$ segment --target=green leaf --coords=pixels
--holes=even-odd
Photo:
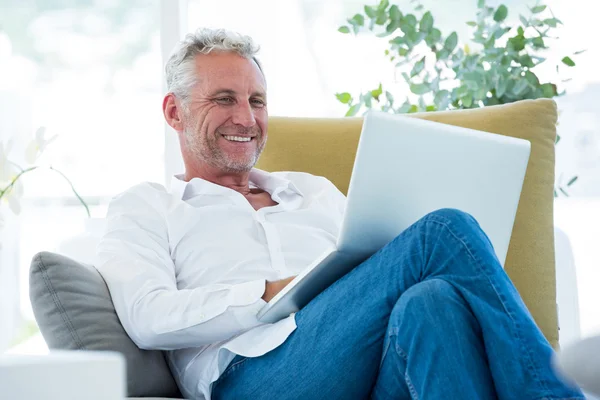
[[[346,34],[350,33],[350,29],[346,26],[342,26],[338,28],[338,31],[342,33]]]
[[[576,65],[574,61],[569,57],[564,57],[562,60],[563,63],[568,66],[573,67]]]
[[[533,14],[537,14],[542,12],[548,7],[545,5],[538,5],[540,6],[536,6],[530,9]]]
[[[379,101],[379,97],[383,92],[382,88],[382,84],[380,83],[377,89],[371,91],[371,93],[372,97]]]
[[[519,26],[517,30],[519,36],[523,36],[524,35],[524,31],[523,27]]]
[[[442,49],[437,52],[436,53],[436,58],[438,61],[441,60],[445,60],[449,57],[450,53],[449,51],[445,49]]]
[[[399,21],[395,20],[391,20],[391,21],[386,27],[386,32],[385,36],[386,36],[394,32],[400,25]]]
[[[384,25],[386,21],[387,23],[388,18],[386,14],[385,13],[379,14],[376,19],[375,22],[377,25]]]
[[[416,26],[418,21],[414,14],[407,14],[403,19],[405,22],[407,24],[412,27],[413,27],[413,30],[416,30]]]
[[[573,184],[578,180],[578,176],[573,176],[575,177],[571,178],[567,184],[567,186],[571,186]]]
[[[512,89],[512,94],[515,96],[520,96],[525,93],[528,87],[528,81],[525,79],[519,79]]]
[[[368,109],[371,109],[372,107],[372,101],[373,97],[371,93],[372,92],[368,92],[361,96],[361,100]]]
[[[391,44],[396,45],[400,45],[405,43],[404,37],[400,36],[398,36],[388,42]]]
[[[443,110],[447,109],[450,100],[449,96],[450,94],[448,90],[442,90],[437,92],[434,98],[434,103],[436,106],[438,110]]]
[[[477,23],[473,21],[469,21],[466,23],[468,26],[475,27],[477,26]]]
[[[478,0],[477,7],[481,9],[482,8],[484,8],[486,4],[485,5],[485,0]]]
[[[441,32],[438,28],[433,28],[427,36],[425,40],[426,40],[426,44],[430,47],[432,47],[437,44],[441,37]]]
[[[548,19],[544,19],[543,22],[547,25],[555,29],[560,22],[558,19],[554,18],[550,18]]]
[[[422,59],[415,63],[411,71],[410,76],[413,77],[421,73],[423,70],[425,66],[425,61],[426,57],[423,57]]]
[[[413,31],[408,33],[405,36],[405,38],[410,47],[413,47],[420,43],[425,37],[426,33],[422,32]]]
[[[432,14],[428,10],[423,16],[420,22],[419,29],[422,33],[423,32],[429,33],[432,28],[433,28],[434,20]]]
[[[508,84],[507,80],[501,76],[497,79],[495,87],[496,95],[497,98],[501,98],[505,93],[507,89],[507,84]]]
[[[494,31],[493,36],[493,38],[498,39],[499,39],[505,34],[511,30],[511,28],[510,27],[506,27],[502,28],[503,27],[499,27]]]
[[[548,98],[552,98],[556,96],[557,94],[557,89],[556,85],[549,83],[545,83],[540,86],[540,88],[542,92],[543,97]]]
[[[346,117],[350,117],[355,116],[358,112],[361,106],[361,103],[357,103],[351,107],[350,108],[345,115]]]
[[[401,107],[396,110],[396,113],[401,114],[408,113],[411,108],[411,104],[407,102],[405,102]]]
[[[386,91],[385,94],[387,101],[391,104],[393,104],[394,100],[393,94],[388,91]]]
[[[532,45],[537,49],[541,49],[545,48],[545,44],[543,38],[540,36],[539,36],[532,39]]]
[[[414,113],[418,112],[418,106],[416,105],[411,105],[408,111],[408,113]]]
[[[423,84],[411,84],[410,87],[411,92],[418,95],[422,95],[427,93],[431,91],[431,90],[428,84],[421,83]]]
[[[525,79],[529,82],[532,87],[537,88],[540,84],[539,79],[536,74],[530,71],[527,71],[525,74]]]
[[[377,15],[376,11],[373,7],[365,5],[364,8],[365,14],[370,18],[375,18]]]
[[[402,14],[397,5],[396,6],[395,4],[390,7],[389,14],[391,20],[399,22],[401,20],[402,16]]]
[[[385,10],[389,5],[389,0],[381,0],[379,6],[378,5],[378,10]]]
[[[456,47],[458,43],[458,37],[456,32],[454,32],[449,36],[448,36],[444,44],[444,49],[448,51],[448,52],[452,52]]]
[[[364,26],[364,16],[361,14],[355,14],[349,22],[356,25],[360,26]]]
[[[466,96],[465,96],[460,99],[464,107],[467,108],[471,107],[473,100],[472,96],[468,95]]]
[[[523,25],[524,27],[528,27],[529,26],[529,22],[524,16],[520,15],[519,17],[520,21]]]
[[[352,99],[352,97],[349,93],[345,92],[343,93],[338,93],[337,92],[336,97],[341,103],[346,104],[350,103]]]
[[[504,5],[500,5],[497,9],[495,13],[493,18],[495,22],[500,22],[504,21],[507,17],[508,13],[508,8]]]
[[[524,37],[522,36],[516,36],[512,38],[510,38],[508,43],[509,45],[514,51],[519,52],[525,48],[526,41]]]
[[[526,67],[531,68],[535,67],[535,65],[532,59],[528,54],[524,54],[524,55],[520,57],[519,62],[521,65]]]
[[[574,53],[574,55],[578,55],[586,52],[587,50],[586,48],[585,50],[581,50]]]

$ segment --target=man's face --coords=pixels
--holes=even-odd
[[[256,163],[265,145],[267,138],[267,129],[266,84],[263,76],[255,62],[233,53],[223,52],[215,52],[207,55],[198,55],[195,60],[198,82],[191,91],[188,103],[183,112],[183,147],[184,156],[192,157],[194,162],[208,165],[224,173],[248,172]]]

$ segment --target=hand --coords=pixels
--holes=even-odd
[[[296,276],[291,277],[280,280],[271,282],[269,281],[266,282],[266,288],[265,292],[262,297],[264,301],[268,302],[274,297],[290,283]]]

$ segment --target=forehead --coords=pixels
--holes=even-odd
[[[239,55],[235,53],[225,52],[210,52],[212,53],[195,56],[195,67],[198,78],[198,86],[205,90],[209,90],[216,87],[227,88],[238,91],[265,91],[266,83],[264,77],[257,64],[252,60]]]

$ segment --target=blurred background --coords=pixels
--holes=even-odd
[[[166,129],[160,109],[164,92],[163,65],[177,39],[199,27],[223,27],[251,35],[261,46],[260,57],[267,77],[270,115],[340,118],[348,109],[336,99],[336,92],[359,93],[374,89],[380,83],[400,94],[407,90],[384,55],[387,41],[366,33],[355,35],[339,33],[338,28],[370,2],[354,0],[129,0],[0,0],[0,142],[13,141],[12,158],[17,163],[38,128],[44,126],[48,137],[58,135],[37,163],[63,171],[89,205],[92,217],[102,218],[112,196],[143,180],[165,183],[165,178],[180,171],[175,132]],[[556,99],[559,106],[561,143],[557,148],[557,179],[568,180],[576,174],[578,181],[556,199],[555,224],[565,232],[572,246],[578,286],[579,329],[584,337],[600,331],[599,295],[600,225],[600,75],[596,70],[600,60],[600,48],[591,32],[596,20],[592,0],[549,0],[544,2],[564,24],[555,30],[560,38],[553,41],[548,56],[549,60],[586,49],[576,59],[576,68],[563,74],[565,95]],[[85,232],[87,215],[66,181],[53,171],[41,169],[23,176],[24,191],[18,217],[0,205],[4,225],[0,232],[0,341],[21,352],[35,352],[44,346],[34,321],[28,295],[28,270],[32,256],[41,250],[55,251],[62,242]],[[419,3],[432,12],[437,27],[444,32],[457,31],[461,46],[472,30],[465,22],[475,19],[477,0],[424,0]],[[537,3],[523,0],[487,1],[492,8],[504,3],[509,8],[509,21]],[[414,6],[414,0],[392,1],[402,9]],[[556,72],[552,68],[540,69],[539,77]]]

